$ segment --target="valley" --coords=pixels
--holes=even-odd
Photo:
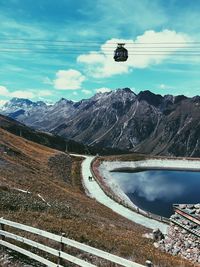
[[[0,267],[191,267],[200,267],[200,76],[200,0],[127,0],[123,1],[109,0],[36,0],[0,0],[0,221]]]
[[[67,236],[76,240],[133,260],[137,262],[144,263],[147,258],[151,258],[154,263],[162,263],[162,266],[182,266],[183,260],[179,258],[175,258],[154,248],[152,241],[142,236],[150,230],[124,218],[103,205],[86,196],[82,184],[81,166],[82,158],[72,157],[65,153],[34,143],[23,138],[14,135],[0,128],[1,160],[0,186],[1,194],[0,193],[1,200],[0,216],[9,219],[56,233],[65,232]],[[194,266],[188,262],[185,262],[185,266]],[[50,163],[53,160],[54,169]],[[63,169],[64,164],[67,169]]]
[[[0,112],[4,114],[38,130],[48,132],[86,145],[91,148],[97,146],[104,149],[110,149],[121,150],[121,152],[134,152],[154,155],[200,157],[200,142],[199,138],[200,134],[200,96],[195,96],[191,98],[181,95],[177,96],[169,95],[162,96],[148,91],[142,91],[138,94],[136,94],[128,88],[123,88],[104,93],[97,93],[93,97],[76,102],[62,98],[56,103],[51,105],[47,105],[43,102],[31,102],[26,99],[18,99],[14,98],[4,105]]]

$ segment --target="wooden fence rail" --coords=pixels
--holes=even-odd
[[[22,224],[0,218],[0,224],[1,228],[0,233],[0,245],[9,248],[27,256],[47,266],[54,267],[58,266],[63,267],[62,262],[64,260],[75,264],[79,266],[86,267],[96,267],[98,266],[64,252],[64,246],[66,245],[88,253],[109,261],[110,262],[118,264],[121,266],[130,267],[144,267],[144,265],[139,264],[109,253],[95,248],[78,242],[74,240],[67,238],[62,235],[58,235],[42,230]],[[7,226],[30,233],[55,241],[60,245],[60,249],[56,249],[24,237],[6,230]],[[56,257],[57,259],[57,263],[52,262],[52,261],[27,250],[17,245],[11,243],[10,240],[14,240],[30,246],[44,252],[46,252]]]

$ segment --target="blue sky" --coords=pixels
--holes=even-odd
[[[200,95],[200,36],[199,30],[200,26],[200,1],[194,0],[115,0],[61,0],[57,1],[51,0],[0,0],[0,105],[12,97],[23,97],[37,100],[56,101],[62,97],[68,98],[76,101],[83,98],[88,98],[98,92],[103,92],[124,87],[129,87],[137,93],[142,90],[147,90],[164,95],[169,94],[184,94],[190,96]],[[114,63],[112,54],[118,41],[124,41],[129,51],[129,59],[123,63]],[[180,52],[185,50],[193,51],[199,55],[190,56]],[[147,54],[133,55],[138,48],[142,51],[147,50]],[[154,55],[148,55],[149,51],[155,51]]]

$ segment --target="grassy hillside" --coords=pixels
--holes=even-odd
[[[143,227],[133,223],[116,214],[109,209],[86,196],[82,187],[81,180],[80,165],[83,158],[71,158],[62,152],[37,144],[14,135],[0,128],[0,216],[9,219],[60,234],[61,232],[65,232],[68,237],[93,246],[134,260],[143,264],[148,257],[156,264],[163,267],[189,267],[193,265],[178,258],[162,253],[154,248],[151,240],[147,239],[141,236],[148,230]],[[31,193],[25,193],[18,190],[27,190]],[[56,163],[52,169],[52,160]],[[44,201],[37,195],[39,194],[46,201]],[[62,167],[66,165],[66,170]]]
[[[100,147],[96,146],[87,146],[82,143],[77,142],[60,136],[49,133],[36,130],[25,125],[9,117],[0,114],[0,127],[15,135],[20,136],[26,139],[48,147],[62,151],[66,151],[66,150],[70,152],[82,154],[90,154],[94,155],[98,154],[103,155],[122,154],[128,152],[117,149]]]

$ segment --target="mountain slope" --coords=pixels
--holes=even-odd
[[[164,155],[187,156],[196,157],[200,156],[199,122],[200,120],[200,97],[188,98],[184,96],[179,96],[165,95],[167,96],[156,95],[149,91],[145,91],[141,92],[137,95],[128,88],[124,88],[109,92],[110,93],[97,94],[89,99],[83,100],[76,103],[63,99],[59,101],[54,105],[46,107],[45,112],[38,108],[34,108],[24,115],[19,115],[17,119],[37,129],[41,129],[91,146],[98,146],[104,148],[117,148],[122,150],[135,151],[142,153],[148,153]]]
[[[199,99],[189,99],[185,98],[180,101],[175,98],[176,103],[170,108],[164,110],[164,114],[159,120],[157,126],[154,131],[149,138],[140,143],[134,150],[135,151],[147,153],[166,155],[167,154],[177,156],[181,156],[200,157],[200,103]]]
[[[72,158],[70,162],[69,156],[63,153],[26,140],[10,133],[0,127],[0,216],[18,222],[59,234],[64,232],[68,237],[90,245],[139,262],[144,263],[147,258],[151,258],[155,263],[164,266],[179,267],[183,265],[183,260],[159,251],[153,247],[152,241],[141,236],[148,230],[141,226],[135,224],[116,214],[111,210],[86,196],[81,184],[80,158]],[[93,258],[94,265],[102,265],[106,267],[111,265],[104,262],[98,262]],[[63,167],[71,165],[71,172]],[[52,159],[54,159],[54,169],[52,169]],[[71,173],[67,180],[64,178]],[[193,265],[188,263],[188,267]],[[80,257],[82,253],[78,252]]]
[[[34,142],[56,149],[63,151],[65,151],[66,147],[66,141],[62,138],[61,137],[52,135],[52,134],[39,131],[33,129],[13,119],[6,116],[0,115],[0,127],[18,136],[20,136]]]
[[[62,137],[58,135],[33,129],[13,119],[3,115],[0,115],[0,127],[6,130],[15,135],[22,137],[26,139],[48,147],[62,151],[67,151],[72,153],[85,154],[90,154],[94,155],[98,154],[102,155],[123,154],[128,152],[117,149],[110,149],[102,148],[97,146],[89,147],[88,146],[78,142]]]

